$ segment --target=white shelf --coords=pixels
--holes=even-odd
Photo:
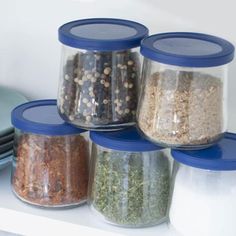
[[[0,229],[6,231],[18,234],[33,236],[61,235],[78,236],[78,235],[115,236],[121,235],[128,236],[177,236],[174,232],[168,229],[166,223],[158,226],[140,229],[129,229],[112,226],[102,222],[91,213],[88,206],[84,205],[74,209],[58,210],[48,210],[36,208],[23,203],[14,196],[11,190],[10,179],[10,167],[0,171]]]

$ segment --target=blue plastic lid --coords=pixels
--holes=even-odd
[[[59,41],[64,44],[68,46],[78,48],[90,50],[108,51],[115,50],[120,50],[132,48],[140,46],[141,40],[148,35],[148,29],[143,25],[136,22],[126,20],[106,18],[95,18],[89,19],[79,20],[67,23],[63,25],[59,28]]]
[[[90,137],[93,142],[97,144],[106,148],[113,149],[113,150],[126,151],[138,152],[153,151],[163,149],[163,148],[156,145],[152,143],[145,139],[140,135],[135,127],[131,127],[133,128],[130,128],[118,131],[108,132],[101,132],[91,131],[90,133]]]
[[[141,54],[145,57],[150,59],[161,63],[179,66],[188,67],[211,67],[223,65],[228,63],[233,60],[234,54],[234,46],[229,42],[221,38],[210,35],[196,33],[176,32],[171,33],[165,33],[153,35],[146,38],[142,41],[141,46]]]
[[[172,150],[172,155],[175,160],[186,165],[202,169],[221,171],[222,170],[236,170],[236,134],[228,133],[226,133],[224,138],[217,144],[209,148],[203,150],[193,151],[186,151]]]
[[[49,135],[54,136],[58,135],[59,136],[63,135],[78,134],[86,131],[72,126],[64,122],[58,113],[56,100],[52,99],[50,100],[39,100],[25,103],[16,107],[12,112],[11,117],[13,126],[16,128],[26,132],[37,134]]]

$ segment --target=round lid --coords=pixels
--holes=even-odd
[[[222,170],[236,170],[236,134],[228,133],[226,133],[224,138],[217,144],[209,148],[203,150],[193,151],[186,151],[172,150],[172,155],[175,160],[186,165],[202,169],[213,170],[221,171]]]
[[[12,112],[11,119],[14,127],[23,131],[32,133],[37,134],[41,134],[54,136],[59,135],[57,136],[63,135],[78,134],[86,131],[72,126],[64,122],[58,113],[56,100],[52,99],[50,100],[39,100],[26,103],[16,107]]]
[[[118,19],[104,18],[95,18],[93,19],[89,19],[79,20],[67,23],[63,25],[59,28],[59,41],[64,44],[72,47],[90,50],[110,51],[111,50],[119,50],[137,47],[140,46],[140,43],[143,38],[148,35],[148,29],[144,25],[131,21]]]
[[[221,38],[210,35],[203,34],[197,33],[175,32],[173,33],[166,33],[153,35],[146,38],[142,41],[141,46],[141,54],[147,58],[157,61],[161,63],[179,66],[188,67],[211,67],[223,65],[228,63],[233,60],[234,54],[234,46],[229,42]]]
[[[149,151],[153,151],[162,149],[162,148],[153,144],[147,140],[145,139],[140,135],[135,127],[134,127],[123,130],[110,132],[99,132],[91,131],[90,133],[90,137],[93,142],[103,147],[115,150],[124,151],[142,152]]]

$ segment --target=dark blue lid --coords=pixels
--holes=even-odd
[[[141,54],[145,57],[161,63],[179,66],[188,67],[211,67],[223,65],[228,63],[233,60],[234,54],[234,46],[229,42],[221,38],[210,35],[196,33],[176,32],[171,33],[165,33],[153,35],[146,38],[142,41],[141,46]]]
[[[209,148],[203,150],[193,151],[186,151],[172,150],[172,155],[175,160],[186,165],[202,169],[213,170],[236,170],[236,134],[228,133],[226,133],[225,137],[217,144]]]
[[[90,133],[90,137],[93,142],[97,144],[106,148],[122,151],[142,152],[149,151],[153,151],[162,149],[162,148],[152,143],[145,139],[140,135],[135,127],[131,127],[133,128],[130,128],[118,131],[106,132],[101,132],[91,131]]]
[[[63,135],[78,134],[86,131],[72,126],[64,122],[58,113],[56,100],[52,99],[50,100],[39,100],[25,103],[16,107],[12,112],[11,117],[12,123],[14,127],[23,131],[26,132],[37,134],[49,135],[54,136],[59,135],[57,136]]]
[[[63,25],[59,28],[59,41],[64,44],[71,47],[79,48],[89,50],[109,51],[112,50],[120,50],[132,48],[140,46],[140,43],[143,38],[148,35],[148,29],[144,25],[131,21],[118,19],[104,18],[95,18],[89,19],[79,20],[67,23]]]

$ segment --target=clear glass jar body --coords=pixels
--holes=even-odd
[[[163,151],[139,152],[129,152],[117,151],[109,149],[93,144],[92,153],[92,159],[90,173],[88,202],[93,211],[105,221],[111,224],[127,227],[143,227],[153,225],[164,222],[167,217],[167,212],[169,192],[170,176],[170,161]]]
[[[236,171],[213,171],[200,169],[180,164],[175,162],[173,178],[172,200],[171,200],[169,216],[171,225],[183,236],[221,236],[223,235],[232,236],[236,235],[235,221],[236,215],[236,186],[235,181],[236,175]]]
[[[77,135],[53,136],[40,135],[31,133],[25,133],[17,129],[14,141],[14,153],[12,177],[12,184],[13,190],[17,197],[23,201],[37,206],[46,207],[72,207],[84,203],[87,199],[88,176],[89,146],[88,142],[84,136],[85,133]]]
[[[136,120],[136,114],[138,90],[137,86],[140,73],[140,55],[137,48],[119,51],[109,51],[105,52],[99,51],[90,51],[73,48],[63,45],[62,54],[60,81],[58,96],[58,109],[61,116],[64,120],[76,126],[92,130],[113,130],[122,128],[133,125]]]
[[[139,127],[146,137],[157,144],[174,148],[189,149],[201,149],[212,145],[221,139],[226,130],[227,114],[227,66],[223,66],[206,68],[190,68],[173,66],[159,63],[145,58],[144,62],[140,95],[137,118]]]

